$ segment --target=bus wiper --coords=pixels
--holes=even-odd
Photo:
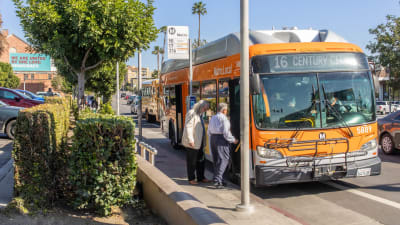
[[[331,103],[328,99],[326,95],[325,88],[324,89],[324,84],[322,84],[322,89],[324,97],[325,105],[329,107],[326,107],[332,109],[332,110],[338,119],[340,119],[340,120],[348,130],[349,132],[349,136],[352,137],[354,136],[353,133],[343,117],[339,111],[331,105]]]

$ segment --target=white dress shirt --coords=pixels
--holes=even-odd
[[[208,135],[210,136],[213,134],[223,134],[224,137],[228,142],[233,143],[234,143],[236,139],[233,136],[230,130],[230,123],[228,119],[223,113],[219,112],[216,115],[212,116],[212,117],[209,123],[208,130]]]

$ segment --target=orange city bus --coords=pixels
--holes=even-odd
[[[379,175],[381,170],[381,162],[378,156],[377,133],[373,81],[366,56],[358,46],[348,43],[343,38],[328,30],[261,30],[250,32],[249,58],[250,62],[250,150],[250,178],[255,185],[271,185],[285,183],[313,181],[365,176]],[[216,105],[222,101],[229,105],[229,118],[233,135],[240,140],[240,37],[238,33],[234,33],[212,42],[193,51],[193,71],[192,94],[198,100],[203,99],[210,102],[210,110],[203,115],[206,127],[210,117],[216,113]],[[170,140],[173,147],[178,147],[181,142],[187,106],[186,98],[189,94],[189,62],[185,60],[168,60],[163,64],[160,82],[160,100],[162,112],[161,123],[162,131]],[[232,159],[228,169],[231,178],[236,182],[240,174],[240,148],[232,146]],[[205,150],[207,160],[212,161],[208,139]]]
[[[159,80],[157,79],[150,79],[152,80],[147,80],[143,82],[142,83],[142,111],[145,117],[148,122],[156,121],[160,121],[160,116],[159,111],[160,113],[159,105],[160,107],[159,100]]]

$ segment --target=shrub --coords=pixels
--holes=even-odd
[[[17,118],[16,129],[13,152],[14,164],[14,178],[15,182],[14,187],[14,197],[20,196],[29,204],[38,208],[46,208],[51,206],[53,202],[57,197],[60,191],[62,176],[67,177],[61,174],[65,170],[64,166],[66,163],[66,154],[63,147],[66,142],[66,137],[69,126],[69,109],[60,104],[43,104],[34,107],[22,110]]]
[[[106,114],[115,115],[115,113],[110,104],[111,103],[103,103],[105,104],[101,104],[100,108],[98,112],[98,113],[102,114]]]
[[[77,121],[74,131],[73,146],[69,160],[70,164],[70,173],[69,177],[74,193],[72,205],[77,208],[82,209],[89,209],[97,211],[100,215],[106,215],[110,214],[112,206],[121,206],[132,202],[136,179],[136,165],[134,149],[134,124],[131,118],[108,115],[84,114],[83,118]]]

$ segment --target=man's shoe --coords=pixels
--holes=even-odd
[[[212,181],[205,178],[203,179],[197,182],[205,183],[209,183],[212,182]]]
[[[222,183],[217,182],[216,183],[215,181],[214,186],[216,189],[221,189],[225,187],[221,184]]]
[[[190,180],[192,181],[189,181],[189,184],[193,185],[197,185],[199,183],[194,180]]]
[[[226,182],[222,181],[221,185],[225,187],[227,186],[227,183]]]

